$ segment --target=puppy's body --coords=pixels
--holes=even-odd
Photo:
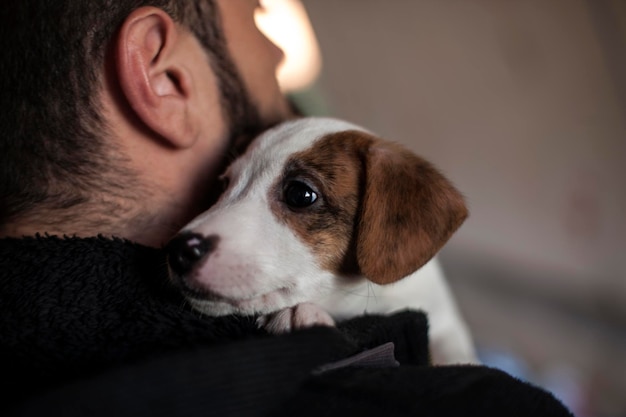
[[[429,320],[429,335],[432,360],[434,364],[474,363],[478,362],[470,333],[457,307],[438,260],[434,258],[416,272],[392,284],[380,285],[365,281],[348,288],[341,288],[315,301],[337,320],[347,319],[362,313],[385,314],[408,308],[426,312]]]
[[[476,362],[471,339],[435,260],[428,262],[467,216],[462,198],[448,182],[425,161],[397,146],[379,139],[357,126],[335,119],[301,119],[272,129],[255,141],[243,156],[230,166],[224,176],[228,186],[216,205],[192,221],[170,245],[170,266],[174,280],[179,283],[195,308],[209,315],[242,314],[262,314],[260,322],[270,330],[277,332],[318,324],[332,325],[334,321],[366,313],[385,313],[406,308],[423,309],[429,316],[433,361],[437,363]]]

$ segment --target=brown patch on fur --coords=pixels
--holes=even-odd
[[[382,140],[360,131],[346,131],[329,135],[315,142],[310,149],[293,155],[287,162],[282,176],[272,188],[273,211],[277,218],[287,223],[303,241],[309,245],[323,268],[344,275],[362,274],[375,283],[388,284],[413,273],[434,256],[467,217],[467,211],[461,194],[431,164],[396,144]],[[283,196],[285,185],[292,180],[302,181],[313,187],[319,195],[318,201],[310,207],[294,210],[285,205]]]
[[[353,140],[344,140],[343,136],[329,135],[314,143],[310,149],[292,155],[286,163],[282,176],[272,188],[270,201],[274,201],[272,209],[278,219],[285,222],[305,243],[311,247],[322,268],[346,275],[360,272],[355,264],[356,258],[352,255],[353,265],[344,265],[354,231],[356,216],[361,198],[361,160],[360,149],[366,147],[371,140],[361,137],[358,144]],[[285,185],[293,180],[303,181],[313,187],[319,196],[317,202],[308,208],[293,210],[285,204],[283,194]]]

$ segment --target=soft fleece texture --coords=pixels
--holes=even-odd
[[[480,366],[428,367],[426,316],[417,312],[404,312],[388,317],[362,317],[342,324],[339,328],[315,328],[275,337],[256,328],[253,317],[206,318],[192,311],[168,284],[163,252],[118,239],[95,237],[91,239],[44,237],[0,240],[0,364],[1,368],[0,415],[132,416],[262,416],[266,415],[287,416],[392,416],[396,415],[463,416],[566,416],[571,415],[551,394],[513,378],[503,372]],[[345,368],[318,374],[313,372],[321,366],[393,341],[400,368]]]

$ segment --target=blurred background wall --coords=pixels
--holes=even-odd
[[[443,265],[485,361],[552,390],[580,416],[626,416],[626,2],[615,0],[302,0],[316,33],[323,59],[322,74],[313,85],[293,95],[306,113],[341,117],[366,126],[384,137],[401,142],[439,166],[468,198],[472,216],[441,253]]]

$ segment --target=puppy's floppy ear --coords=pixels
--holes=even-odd
[[[376,284],[389,284],[415,272],[436,254],[467,217],[468,213],[462,196],[447,179],[426,161],[396,144],[374,138],[364,157],[364,185],[361,215],[357,229],[356,250],[357,262],[362,274]]]

